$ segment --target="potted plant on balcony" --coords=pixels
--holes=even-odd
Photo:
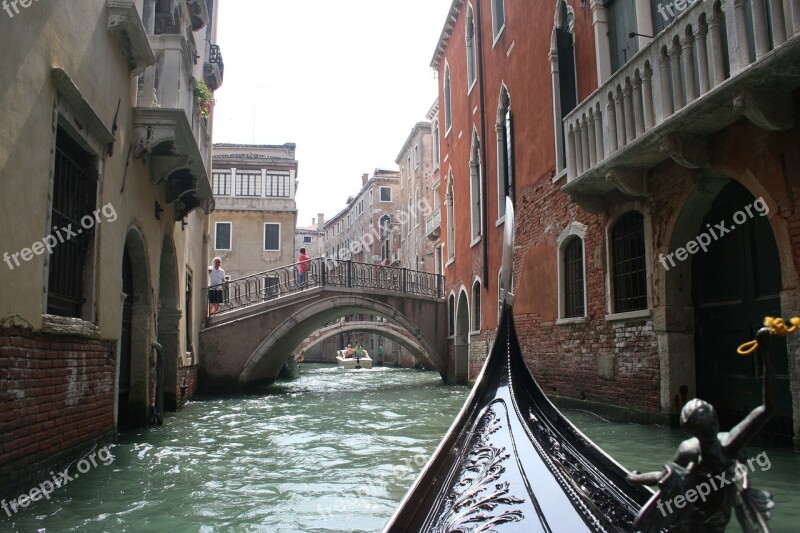
[[[204,81],[195,79],[194,98],[197,109],[198,115],[204,119],[208,118],[211,112],[211,106],[215,103],[212,92]]]

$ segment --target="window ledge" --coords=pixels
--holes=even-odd
[[[504,224],[505,220],[505,215],[504,215],[496,220],[496,227],[498,227]]]
[[[470,244],[470,248],[472,248],[474,247],[481,242],[482,238],[483,237],[479,235],[472,240]]]
[[[605,320],[610,322],[615,321],[629,320],[647,318],[651,318],[652,314],[650,309],[644,309],[642,310],[638,310],[626,312],[608,314],[605,316]]]
[[[473,336],[480,335],[481,331],[479,330],[475,331],[471,331],[469,332],[469,336]]]
[[[556,325],[563,325],[586,324],[586,316],[582,316],[580,317],[560,318],[556,320]]]
[[[445,268],[449,267],[449,266],[455,262],[455,257],[453,257],[449,259],[448,260],[445,264]]]
[[[43,314],[42,332],[57,335],[71,335],[94,338],[100,338],[100,329],[97,325],[81,319],[47,314]]]
[[[555,183],[559,181],[567,176],[567,170],[566,168],[556,173],[552,179],[552,183]]]

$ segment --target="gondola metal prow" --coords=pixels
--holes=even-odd
[[[501,306],[507,306],[510,310],[513,306],[514,297],[513,290],[513,264],[515,233],[515,227],[514,208],[510,197],[506,196],[505,216],[503,240],[503,251],[501,272],[500,279],[501,283],[500,298],[500,302]]]

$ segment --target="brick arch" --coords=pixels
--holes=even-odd
[[[396,342],[409,351],[414,358],[434,367],[436,366],[417,340],[404,329],[389,323],[385,323],[364,321],[357,321],[353,322],[349,322],[325,329],[324,333],[318,338],[302,348],[306,351],[332,337],[343,333],[354,332],[363,332],[376,334]],[[370,354],[374,358],[374,354]]]
[[[321,328],[324,324],[344,315],[361,314],[370,314],[383,317],[407,331],[430,357],[431,361],[445,380],[447,371],[446,360],[436,347],[436,339],[429,339],[417,325],[405,315],[390,305],[364,295],[355,296],[337,295],[326,298],[315,299],[303,308],[287,317],[267,334],[247,359],[238,377],[239,384],[244,384],[266,380],[275,375],[293,349],[312,333]]]

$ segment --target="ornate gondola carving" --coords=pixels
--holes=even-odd
[[[506,447],[494,443],[492,437],[495,432],[505,430],[498,411],[501,407],[496,403],[486,409],[479,423],[477,431],[469,445],[466,464],[445,503],[441,527],[434,527],[433,531],[441,532],[462,531],[471,531],[492,532],[497,525],[521,520],[525,517],[519,506],[526,501],[511,494],[511,483],[504,479],[510,456]]]

